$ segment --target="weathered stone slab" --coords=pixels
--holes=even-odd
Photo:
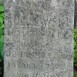
[[[4,65],[4,77],[73,77],[73,34],[74,16],[74,0],[5,0],[5,46]]]

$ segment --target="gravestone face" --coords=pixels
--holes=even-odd
[[[5,0],[5,45],[4,64],[4,77],[73,77],[73,34],[74,16],[74,0]]]

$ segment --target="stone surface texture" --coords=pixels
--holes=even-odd
[[[5,4],[4,2],[5,8],[5,40],[4,38],[5,44],[4,65],[4,77],[73,77],[73,35],[74,17],[74,0],[5,0]]]

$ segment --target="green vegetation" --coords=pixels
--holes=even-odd
[[[3,77],[3,60],[4,48],[4,6],[2,5],[0,5],[0,77]]]
[[[0,62],[3,58],[3,54],[4,46],[4,6],[0,6]]]
[[[77,67],[77,28],[75,29],[74,30],[74,66]]]
[[[74,77],[77,77],[77,72],[74,72]]]
[[[74,69],[75,73],[74,71],[74,77],[77,77],[77,28],[75,29],[74,30]]]

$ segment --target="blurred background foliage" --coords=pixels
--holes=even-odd
[[[4,0],[0,0],[0,5],[3,5],[4,4]]]
[[[74,18],[74,77],[77,77],[77,0],[75,0],[75,5]]]
[[[77,28],[75,29],[74,30],[74,66],[77,67]]]
[[[1,4],[0,7],[0,77],[3,77],[3,61],[4,49],[4,5]]]
[[[74,31],[74,77],[77,77],[77,28],[75,28]]]

